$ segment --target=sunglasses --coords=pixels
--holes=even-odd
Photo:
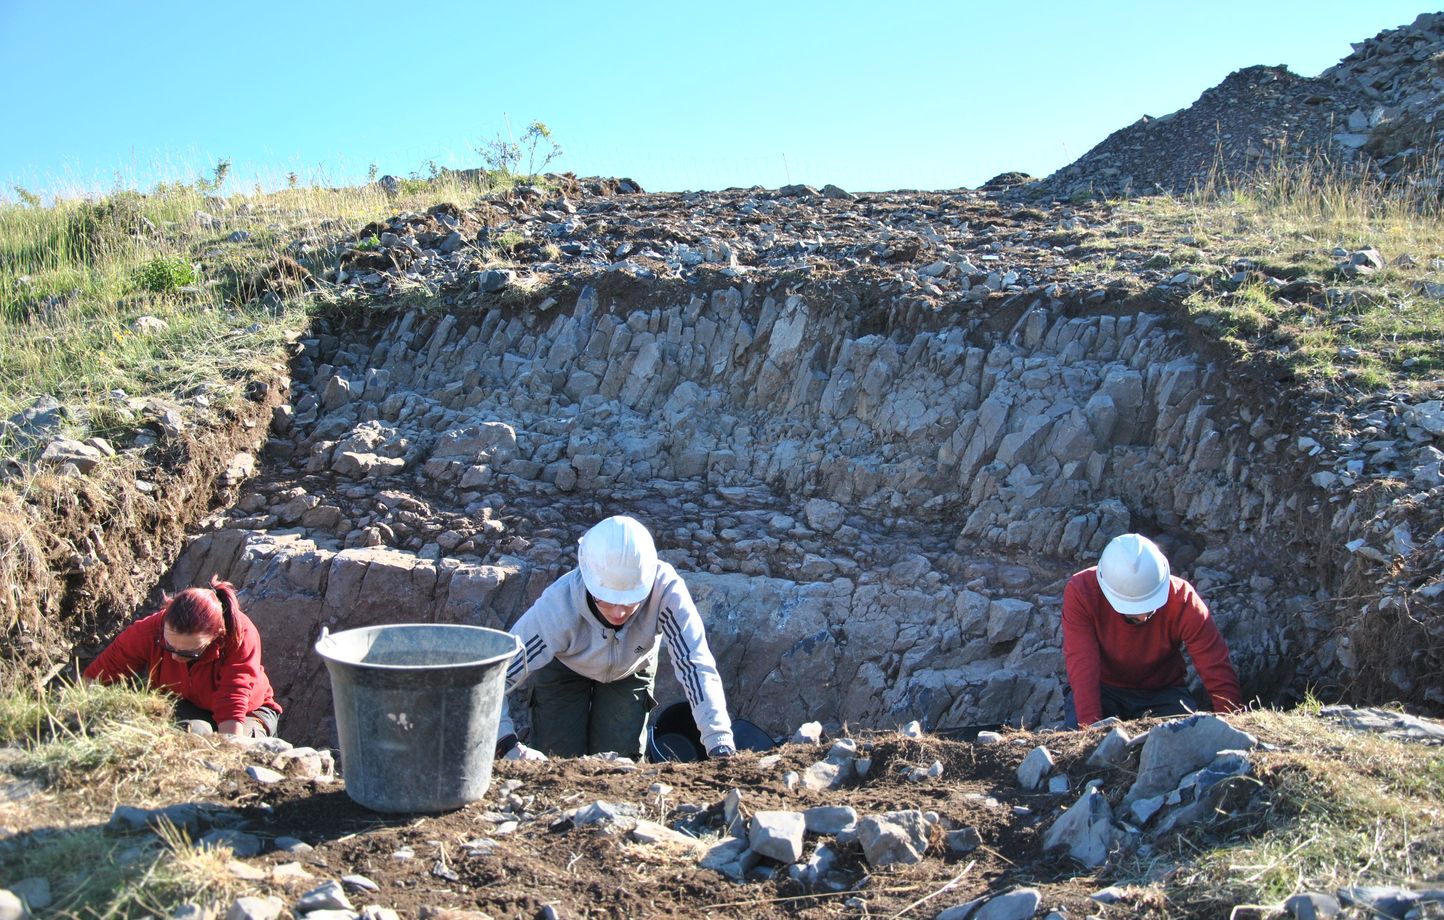
[[[191,661],[197,660],[205,654],[214,640],[209,641],[204,645],[198,649],[180,649],[173,647],[163,636],[158,639],[159,643],[164,652],[171,654],[183,659]]]
[[[1156,616],[1158,611],[1157,610],[1144,615],[1122,615],[1129,624],[1136,626],[1141,626]]]

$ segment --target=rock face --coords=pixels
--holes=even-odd
[[[434,280],[454,308],[385,314],[377,325],[319,330],[297,344],[293,402],[276,413],[259,477],[195,539],[170,576],[171,590],[219,574],[242,586],[246,611],[259,623],[292,738],[329,744],[327,679],[311,647],[320,630],[428,620],[504,627],[575,560],[575,539],[600,517],[626,511],[651,526],[663,555],[683,572],[705,620],[733,711],[774,731],[809,721],[925,727],[1060,720],[1063,672],[1058,625],[1062,584],[1120,531],[1148,529],[1212,606],[1248,688],[1328,673],[1339,662],[1300,549],[1279,541],[1315,501],[1281,417],[1247,408],[1253,397],[1193,351],[1160,304],[1118,303],[1037,236],[1036,213],[1002,227],[994,199],[971,192],[838,198],[748,191],[686,197],[645,195],[513,207],[513,224],[555,244],[569,262],[534,263],[531,294],[482,295],[454,258],[437,256],[444,231],[485,235],[468,214],[399,215],[382,236],[384,254],[411,253],[410,273]],[[394,277],[378,268],[360,288],[383,295]],[[852,268],[848,278],[804,280],[835,264]]]

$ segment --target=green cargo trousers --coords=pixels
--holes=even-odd
[[[609,683],[603,683],[584,677],[555,659],[535,673],[532,679],[531,708],[532,724],[530,745],[548,755],[573,757],[606,752],[612,752],[639,760],[645,747],[645,725],[648,713],[655,704],[652,693],[655,682],[655,662],[634,675]]]

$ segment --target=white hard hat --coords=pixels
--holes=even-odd
[[[653,538],[641,523],[627,516],[614,516],[603,520],[587,531],[579,541],[579,567],[586,589],[597,599],[608,603],[628,605],[641,602],[650,594],[657,572],[658,561]]]
[[[1168,600],[1170,584],[1170,567],[1167,559],[1155,543],[1140,534],[1129,533],[1115,537],[1104,549],[1097,568],[1099,586],[1107,600],[1117,612],[1127,615],[1143,615],[1159,609]]]

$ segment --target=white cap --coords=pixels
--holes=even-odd
[[[1167,602],[1170,586],[1170,567],[1168,561],[1157,545],[1142,535],[1131,533],[1115,537],[1104,549],[1097,568],[1099,585],[1105,597],[1115,610],[1121,614],[1134,616],[1148,614],[1162,607]]]
[[[612,516],[600,522],[586,532],[579,541],[579,567],[584,584],[592,596],[607,603],[628,605],[641,602],[650,594],[656,577],[658,562],[653,538],[644,526],[628,516]]]

